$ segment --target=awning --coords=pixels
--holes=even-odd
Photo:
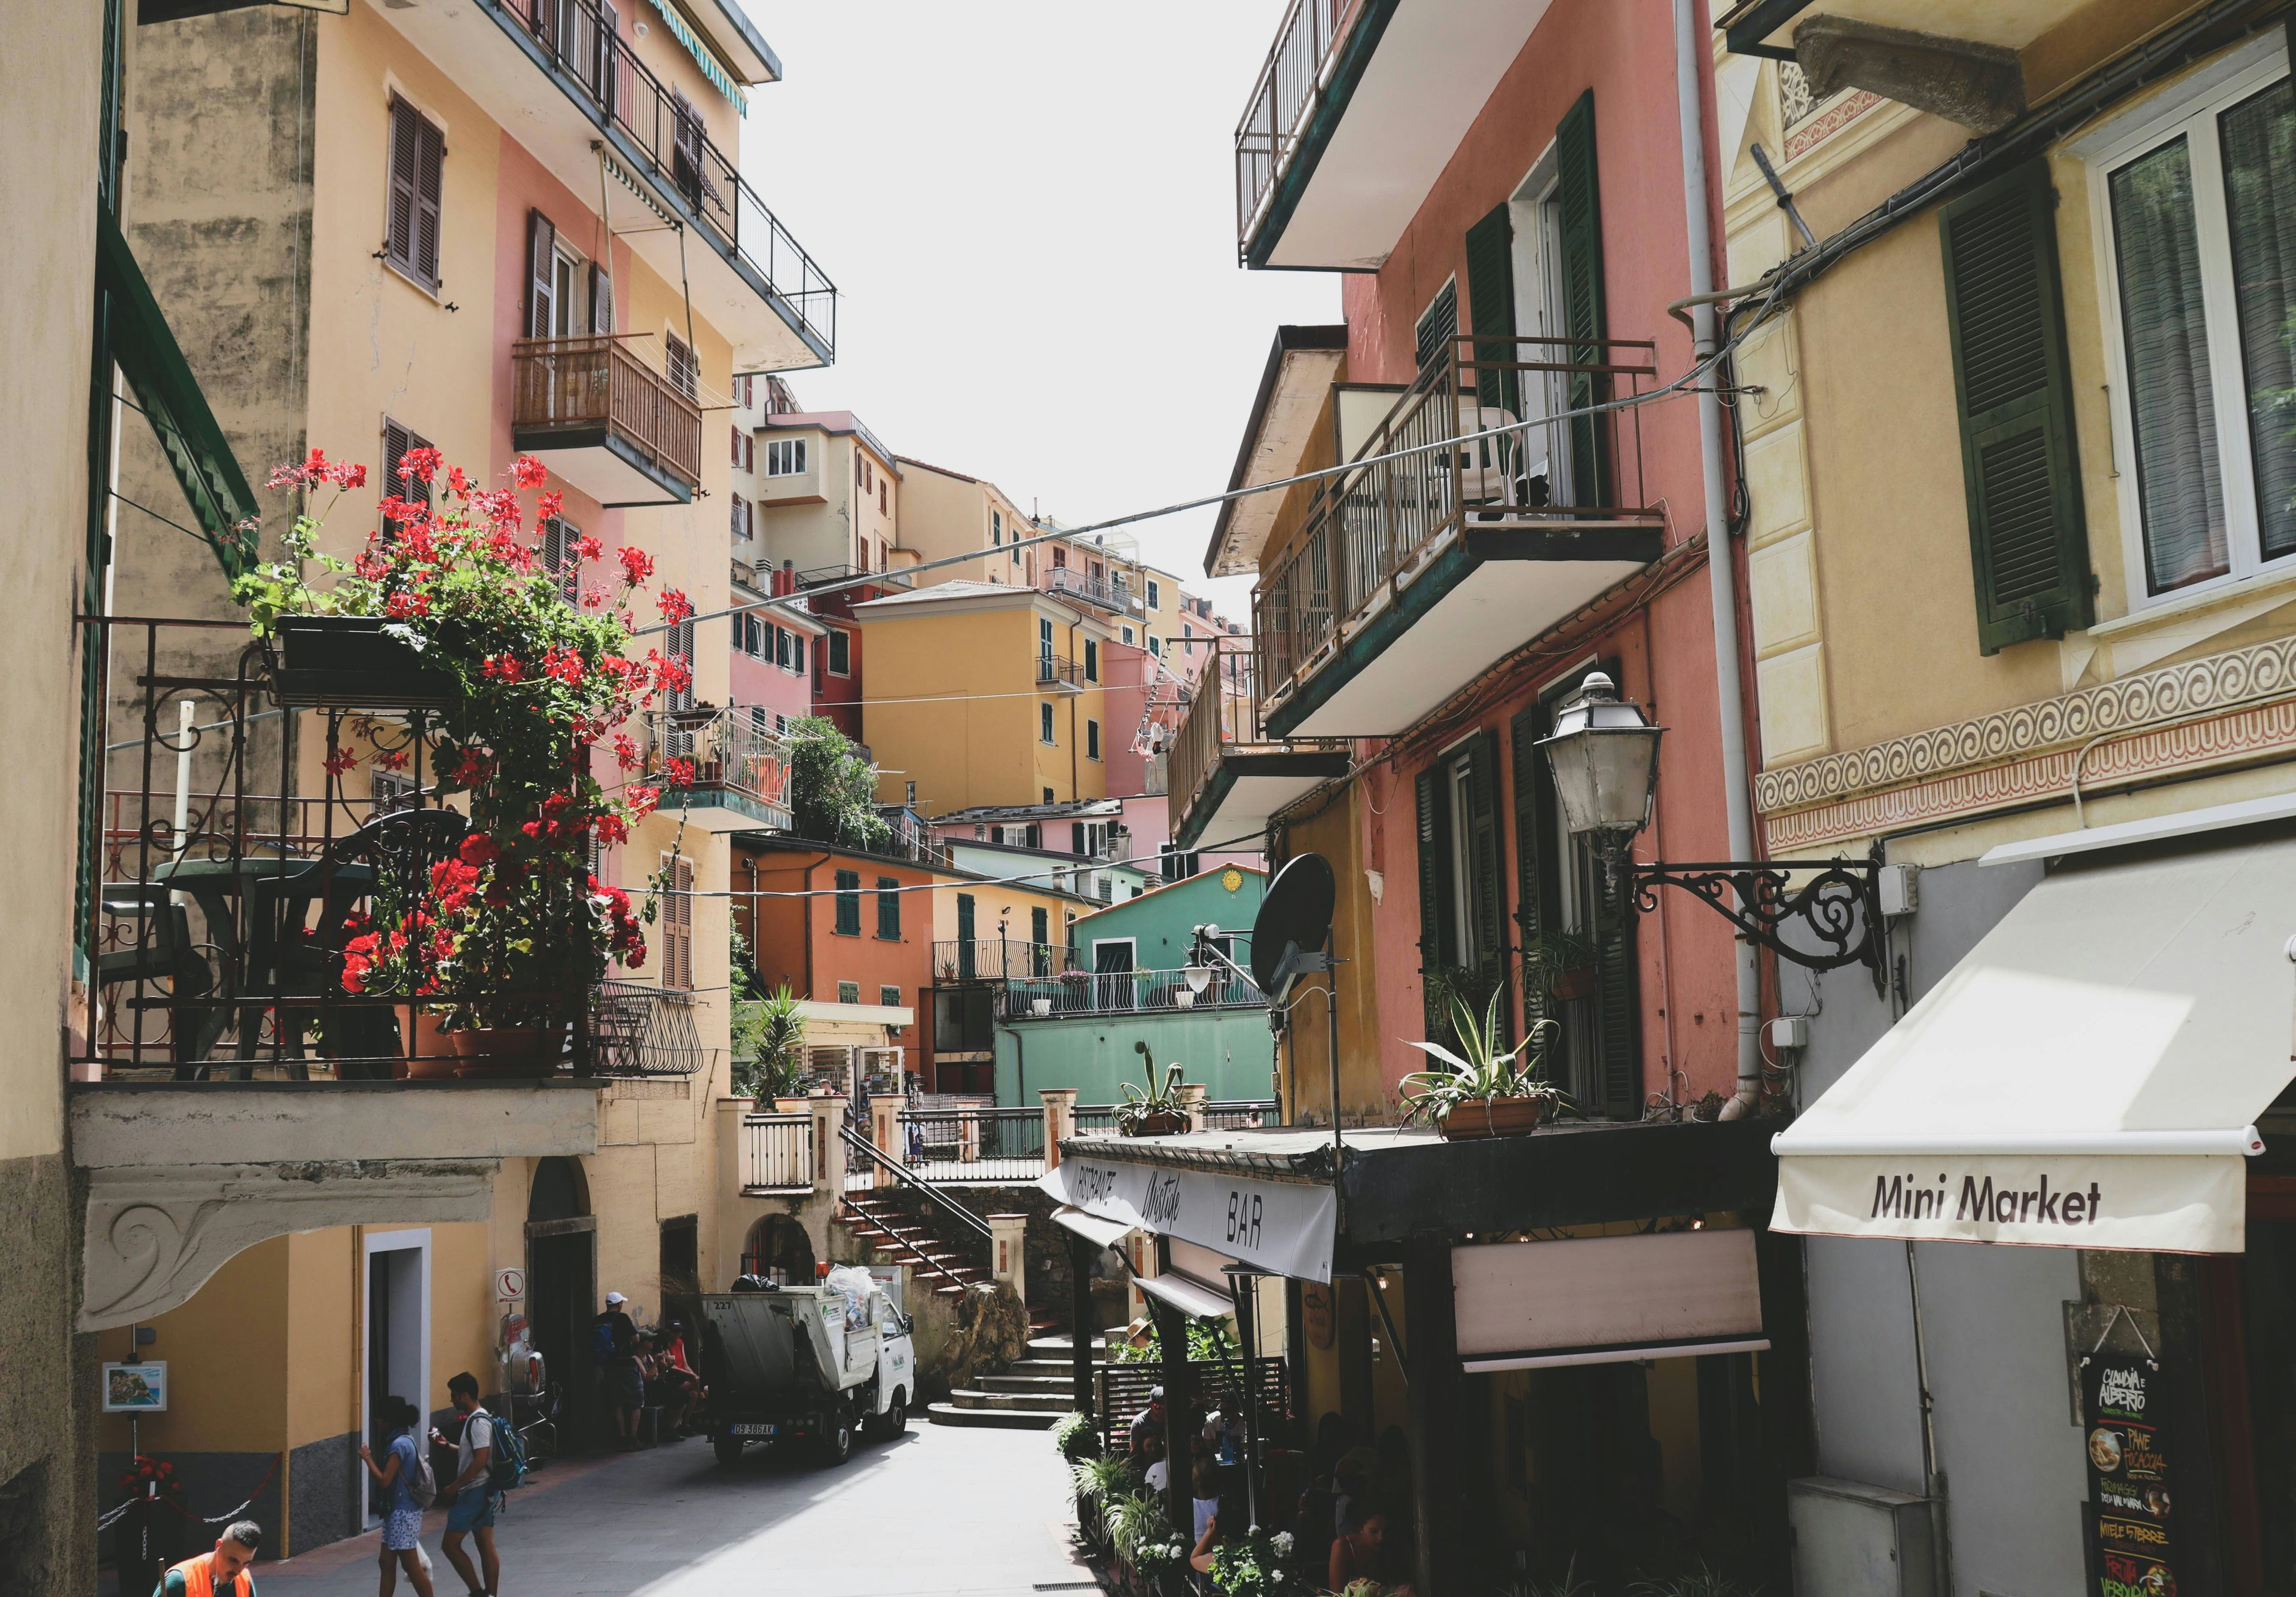
[[[2254,1123],[2289,1082],[2296,976],[2288,951],[2296,926],[2296,841],[2282,836],[2169,845],[2147,856],[2077,856],[2025,897],[1934,989],[1772,1143],[1781,1163],[1773,1229],[1799,1233],[2163,1251],[2237,1252],[2243,1249],[2245,1157],[2263,1151]]]
[[[1259,1180],[1219,1171],[1171,1168],[1127,1160],[1097,1159],[1064,1142],[1062,1161],[1037,1183],[1047,1193],[1096,1217],[1201,1244],[1272,1273],[1319,1282],[1330,1281],[1338,1201],[1332,1186],[1309,1182]]]
[[[1700,1229],[1594,1238],[1455,1247],[1451,1255],[1458,1349],[1466,1371],[1485,1372],[1767,1349],[1756,1259],[1756,1233],[1746,1229]]]
[[[1172,1273],[1154,1276],[1135,1276],[1135,1284],[1144,1293],[1160,1300],[1191,1316],[1201,1318],[1218,1318],[1234,1313],[1234,1300],[1224,1293],[1217,1293],[1187,1277]]]
[[[1073,1207],[1062,1207],[1052,1216],[1054,1223],[1101,1248],[1113,1247],[1135,1228],[1120,1221],[1104,1219]]]

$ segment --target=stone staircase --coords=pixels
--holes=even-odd
[[[897,1205],[883,1199],[848,1195],[836,1218],[862,1246],[885,1257],[889,1262],[910,1266],[914,1283],[945,1297],[958,1296],[965,1287],[988,1280],[988,1268],[966,1257],[960,1250],[921,1227]]]
[[[1039,1334],[1030,1338],[1026,1355],[1004,1373],[979,1377],[977,1388],[953,1390],[948,1402],[929,1405],[928,1416],[933,1423],[950,1426],[1022,1429],[1049,1429],[1061,1416],[1075,1409],[1070,1339],[1065,1334]],[[1094,1348],[1094,1365],[1105,1363],[1104,1349]]]

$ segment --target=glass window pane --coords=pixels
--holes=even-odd
[[[2181,136],[2112,173],[2111,190],[2144,544],[2150,592],[2160,593],[2226,573],[2229,563],[2216,435],[2188,147]]]
[[[2287,79],[2223,113],[2220,123],[2235,296],[2242,342],[2263,558],[2270,559],[2296,551],[2296,357],[2292,355],[2292,315],[2296,315],[2296,90]]]

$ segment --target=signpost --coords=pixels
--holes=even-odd
[[[2081,1373],[2084,1443],[2090,1492],[2085,1515],[2094,1597],[2176,1597],[2177,1588],[2170,1479],[2173,1454],[2162,1375],[2157,1361],[2145,1356],[2097,1352],[2085,1360]]]

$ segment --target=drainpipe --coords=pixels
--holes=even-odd
[[[1724,794],[1730,859],[1750,862],[1755,857],[1744,732],[1736,582],[1726,497],[1724,417],[1713,373],[1697,392]],[[1674,0],[1677,89],[1695,359],[1706,359],[1717,347],[1714,304],[1694,302],[1715,291],[1701,84],[1710,55],[1696,0]],[[1758,1039],[1759,1001],[1757,950],[1750,939],[1736,938],[1737,1086],[1720,1118],[1734,1120],[1753,1112],[1762,1085]]]

